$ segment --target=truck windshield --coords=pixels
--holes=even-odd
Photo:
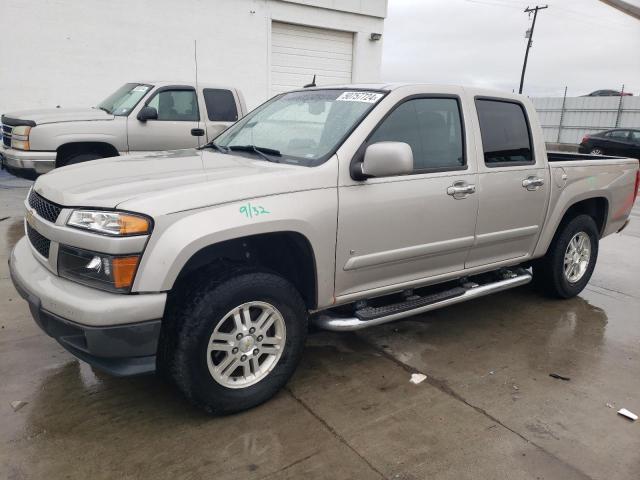
[[[135,83],[127,83],[121,87],[99,104],[97,107],[98,108],[116,116],[127,116],[131,111],[152,87],[151,85]]]
[[[377,91],[334,89],[296,91],[277,96],[256,109],[216,138],[215,145],[224,148],[249,151],[249,147],[278,153],[278,161],[307,166],[315,166],[327,160],[346,137],[383,97],[385,93]]]

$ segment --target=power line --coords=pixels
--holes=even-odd
[[[527,31],[528,40],[522,70],[519,89],[519,93],[522,94],[525,74],[528,59],[529,51],[532,45],[533,35],[537,17],[538,11],[548,8],[548,4],[543,6],[535,6],[535,8],[531,8],[527,7],[524,11],[525,13],[529,13],[533,12],[534,14],[532,25],[530,30]]]
[[[495,1],[473,0],[464,0],[465,2],[472,3],[485,6],[489,6],[500,7],[518,9],[518,11],[521,7],[516,6],[512,4],[511,5]]]

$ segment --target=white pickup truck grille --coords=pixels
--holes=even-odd
[[[2,125],[2,137],[3,143],[6,147],[10,147],[11,145],[11,140],[13,127],[8,125]]]

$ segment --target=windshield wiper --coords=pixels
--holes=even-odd
[[[278,159],[272,157],[281,157],[282,155],[280,151],[278,150],[265,147],[261,147],[253,145],[232,145],[227,148],[233,151],[238,151],[253,152],[257,154],[266,160],[272,162],[279,163]]]
[[[113,113],[108,109],[107,108],[102,106],[98,106],[97,108],[104,111],[109,114]]]
[[[229,148],[219,145],[212,141],[199,148],[201,149],[208,148],[212,148],[220,152],[225,154],[229,152]]]

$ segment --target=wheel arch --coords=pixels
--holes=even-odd
[[[583,214],[591,216],[594,220],[596,224],[600,238],[604,235],[605,230],[609,216],[609,199],[603,195],[595,195],[591,197],[576,199],[573,203],[569,203],[562,213],[558,216],[553,229],[547,232],[551,233],[546,236],[545,241],[538,244],[534,257],[539,257],[545,254],[553,240],[567,223],[577,216]]]
[[[82,153],[98,153],[104,155],[105,158],[120,155],[117,149],[112,143],[101,141],[85,141],[83,142],[67,142],[57,147],[56,152],[56,167],[61,166],[65,159],[70,157],[70,156]]]
[[[559,224],[556,228],[556,232],[565,224],[572,219],[579,215],[584,214],[591,216],[595,221],[600,237],[602,237],[607,223],[609,208],[609,202],[607,198],[603,196],[596,196],[579,201],[569,206],[565,211]]]
[[[260,233],[222,241],[205,246],[194,253],[181,267],[170,288],[173,292],[198,276],[206,273],[220,262],[226,264],[221,268],[259,268],[274,272],[285,278],[297,288],[308,309],[316,309],[318,302],[317,269],[316,259],[311,243],[305,235],[295,231],[274,231],[276,232]]]

